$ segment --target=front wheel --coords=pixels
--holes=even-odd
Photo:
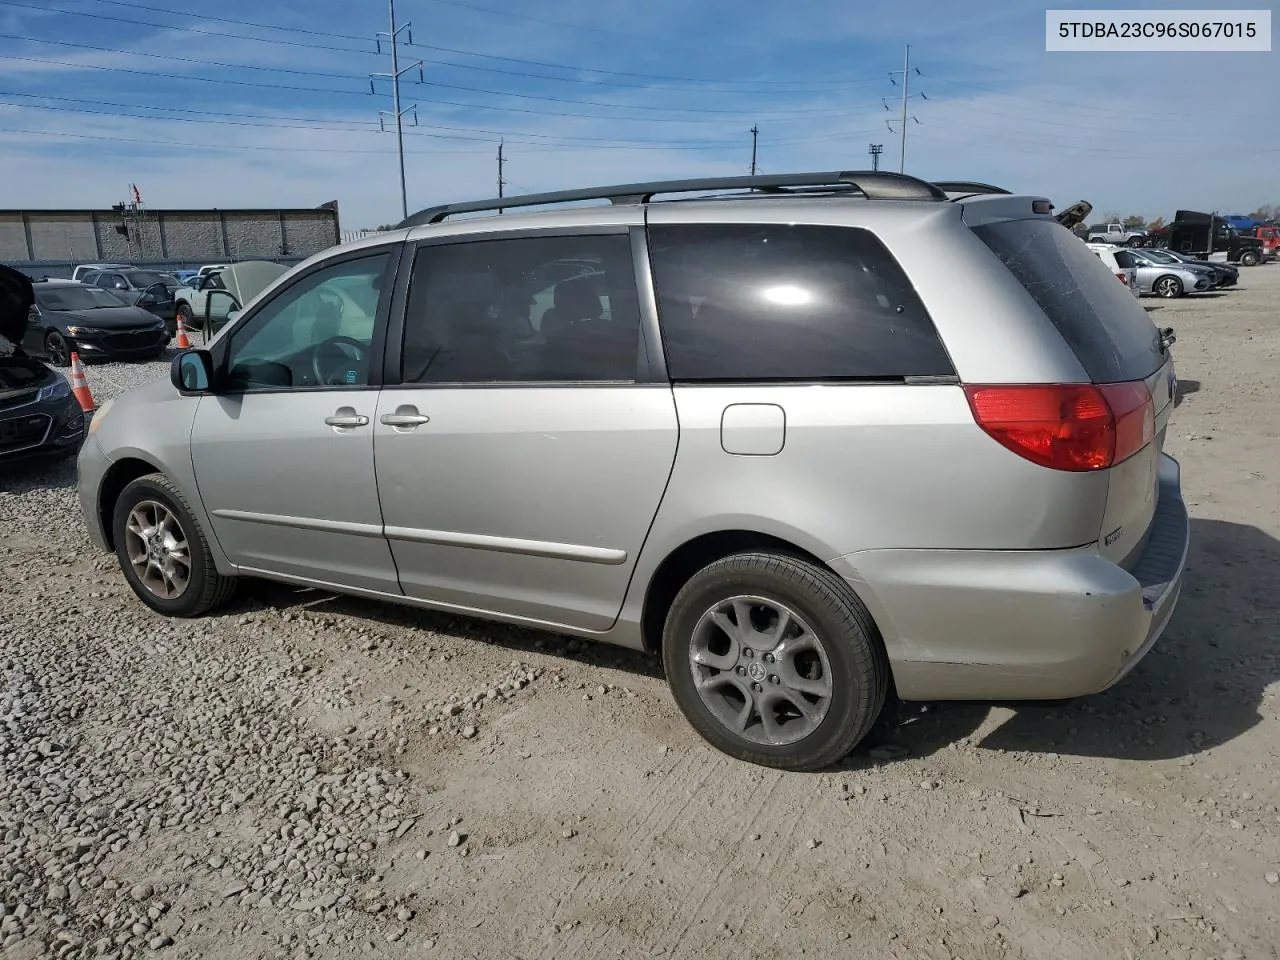
[[[117,556],[126,579],[140,600],[159,613],[174,617],[195,617],[215,609],[229,598],[235,586],[235,579],[220,575],[216,570],[207,539],[197,524],[181,492],[166,476],[156,473],[133,480],[121,492],[113,511],[113,537]]]
[[[1169,276],[1158,278],[1154,285],[1154,291],[1158,296],[1171,299],[1181,297],[1185,291],[1182,283],[1177,277]]]
[[[797,771],[821,769],[843,759],[874,728],[884,706],[889,680],[888,662],[872,618],[848,584],[827,569],[789,556],[769,553],[744,553],[721,559],[696,573],[679,592],[668,614],[663,635],[664,667],[677,704],[695,729],[714,746],[732,757],[768,766]]]
[[[1240,263],[1244,266],[1256,266],[1260,261],[1260,257],[1255,251],[1247,251],[1241,255]]]
[[[45,351],[51,363],[55,366],[64,368],[69,366],[71,349],[69,344],[62,334],[56,331],[50,331],[45,338]]]

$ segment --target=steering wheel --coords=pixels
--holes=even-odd
[[[312,353],[312,372],[318,384],[327,385],[343,385],[355,383],[361,369],[367,358],[368,345],[351,337],[341,335],[328,338],[315,346]]]

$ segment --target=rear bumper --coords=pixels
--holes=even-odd
[[[1172,616],[1181,588],[1189,546],[1189,518],[1181,495],[1179,464],[1168,456],[1160,457],[1159,500],[1145,547],[1132,571],[1126,571],[1090,548],[1049,551],[870,550],[837,559],[833,564],[867,603],[885,638],[899,695],[909,700],[1041,700],[1069,698],[1099,692],[1119,681],[1152,649]]]

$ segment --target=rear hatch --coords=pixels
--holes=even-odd
[[[1036,302],[1077,357],[1091,383],[1038,389],[1039,416],[1057,417],[1057,423],[1038,420],[1039,440],[1063,451],[1052,461],[1045,449],[1017,451],[1052,468],[1108,473],[1107,501],[1098,537],[1099,550],[1114,562],[1132,568],[1144,544],[1156,508],[1158,464],[1173,403],[1175,384],[1170,346],[1173,333],[1159,331],[1133,296],[1080,240],[1049,217],[994,222],[974,227],[973,231],[1005,265]],[[1023,422],[1021,435],[1015,422],[999,439],[1013,450],[1018,437],[1030,436]],[[987,413],[1000,410],[998,394],[991,395]]]

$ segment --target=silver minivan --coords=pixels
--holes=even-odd
[[[886,172],[801,174],[644,184],[458,204],[421,211],[393,231],[318,253],[256,295],[207,347],[176,356],[171,376],[102,405],[80,457],[80,500],[94,542],[114,552],[136,595],[162,615],[192,617],[217,609],[241,577],[260,577],[607,641],[660,655],[676,702],[705,739],[736,758],[789,769],[819,769],[847,755],[905,700],[1073,698],[1110,687],[1150,650],[1172,614],[1186,563],[1189,529],[1176,462],[1161,451],[1173,403],[1172,331],[1160,331],[1100,261],[1052,215],[1050,201],[978,185],[962,190]]]

